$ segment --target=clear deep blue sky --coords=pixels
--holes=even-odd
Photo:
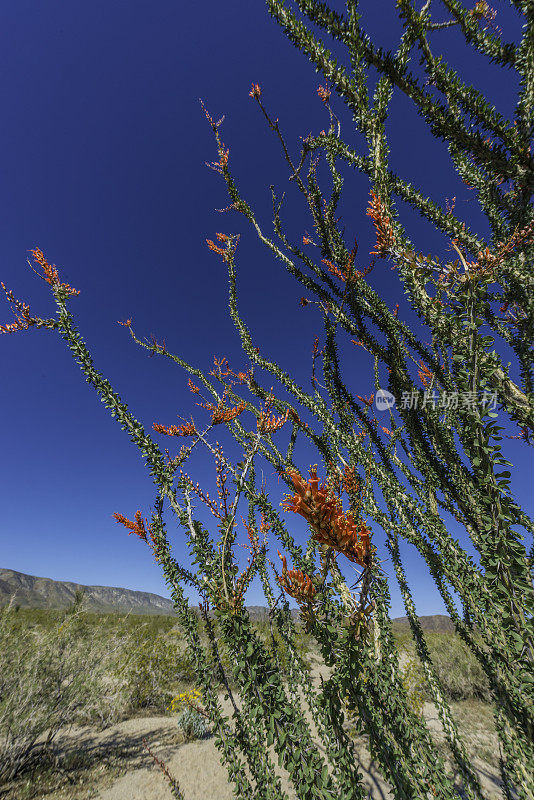
[[[241,234],[237,257],[241,312],[263,354],[277,360],[309,389],[313,337],[322,327],[314,306],[299,307],[302,289],[259,243],[254,232],[240,215],[215,211],[230,204],[223,178],[204,165],[217,159],[214,137],[198,99],[202,98],[213,118],[226,117],[220,129],[235,179],[268,236],[272,230],[271,182],[289,198],[283,216],[287,233],[296,242],[314,225],[293,183],[275,137],[249,93],[252,82],[260,84],[266,109],[279,123],[293,158],[298,158],[300,137],[328,128],[329,117],[316,92],[325,79],[287,39],[261,0],[191,3],[140,1],[18,0],[3,7],[1,164],[0,279],[40,317],[55,316],[56,307],[48,287],[26,265],[29,248],[40,247],[64,280],[82,292],[68,303],[96,364],[149,432],[153,422],[180,424],[177,416],[207,419],[187,387],[187,374],[173,363],[138,347],[117,321],[133,317],[136,336],[166,339],[167,349],[209,372],[215,356],[226,356],[235,371],[248,368],[227,309],[227,278],[223,261],[205,245],[218,231]],[[164,580],[146,547],[111,518],[116,511],[133,520],[137,508],[148,518],[156,494],[138,451],[86,381],[57,332],[33,329],[0,337],[3,382],[0,391],[1,445],[0,566],[54,579],[132,588],[168,595]],[[458,214],[484,236],[488,230],[468,192],[451,169],[445,145],[434,140],[406,101],[396,93],[388,129],[392,134],[391,166],[441,204],[456,195]],[[435,35],[437,51],[447,41],[450,63],[489,96],[500,112],[512,117],[518,80],[467,49],[455,29]],[[357,264],[366,267],[373,242],[372,222],[365,216],[369,187],[367,178],[341,168],[346,181],[341,211],[350,244],[356,235],[360,246]],[[402,549],[419,614],[444,613],[442,601],[416,550],[406,543]],[[361,2],[364,26],[385,48],[394,48],[400,31],[389,1]],[[506,450],[512,463],[512,489],[530,515],[532,451],[525,443],[509,441]],[[410,238],[420,250],[447,257],[446,243],[409,208],[402,209]],[[372,393],[370,362],[352,347],[346,367],[352,388],[364,396]],[[395,272],[380,260],[371,278],[392,307],[403,297]],[[505,41],[519,39],[522,21],[508,3],[494,3]],[[190,475],[214,493],[212,460],[204,455],[191,462]],[[353,147],[362,143],[339,99],[331,102],[342,123],[342,137]],[[390,562],[382,565],[390,579],[393,617],[405,614]],[[167,511],[166,517],[177,557],[185,556],[184,537]],[[265,473],[276,504],[286,489],[268,466]],[[287,516],[298,541],[305,542],[306,526],[299,517]],[[176,453],[182,442],[153,434],[156,442]],[[10,307],[1,295],[0,323],[13,322]],[[264,602],[256,584],[246,597],[249,604]],[[383,533],[374,525],[380,556],[386,558]],[[318,459],[302,450],[302,471]],[[452,532],[473,553],[460,529]],[[267,388],[274,382],[267,374],[260,380]],[[335,55],[342,52],[326,38]]]

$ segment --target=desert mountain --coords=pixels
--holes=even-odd
[[[172,601],[153,593],[108,586],[88,586],[33,576],[7,569],[0,569],[0,605],[6,605],[15,594],[14,603],[26,608],[39,608],[62,609],[67,608],[73,603],[76,590],[84,590],[87,610],[104,613],[109,612],[143,614],[174,614]]]
[[[85,609],[100,613],[130,613],[142,615],[170,615],[174,614],[172,601],[156,594],[117,587],[84,585],[28,575],[13,570],[0,568],[0,607],[8,604],[14,594],[14,603],[26,608],[64,609],[70,606],[74,600],[76,591],[81,589],[85,594]],[[448,616],[438,614],[418,618],[424,630],[454,630],[454,625]],[[254,620],[263,620],[267,618],[268,610],[265,606],[247,606],[250,616]],[[407,616],[394,619],[396,625],[409,627]],[[292,609],[292,617],[298,617],[298,609]]]

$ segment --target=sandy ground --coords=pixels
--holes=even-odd
[[[220,763],[220,755],[212,738],[188,743],[183,743],[174,719],[168,717],[132,718],[98,733],[93,728],[76,728],[64,733],[58,740],[58,745],[67,752],[73,748],[97,764],[101,763],[100,770],[91,772],[91,783],[78,787],[71,785],[67,789],[50,794],[43,794],[42,800],[90,800],[166,800],[172,796],[168,783],[143,746],[143,738],[147,741],[152,752],[167,765],[170,772],[178,781],[185,800],[230,800],[234,797],[232,785],[228,784],[226,770]],[[386,800],[392,796],[388,786],[379,775],[362,738],[358,743],[357,750],[360,768],[370,797],[374,800]],[[473,758],[473,766],[477,770],[486,798],[502,797],[497,769],[479,758]],[[490,752],[495,753],[497,739],[482,725],[471,725],[467,743],[482,745]],[[424,711],[426,722],[437,742],[444,741],[445,737],[435,707],[427,702]],[[294,800],[296,795],[284,769],[277,767],[282,786],[289,800]],[[328,677],[329,669],[315,662],[313,674],[314,680],[318,685],[320,675]],[[113,762],[113,754],[115,763],[128,770],[120,777],[113,777],[113,770],[105,766]],[[231,704],[220,696],[224,714],[231,716]]]

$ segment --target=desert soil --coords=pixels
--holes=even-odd
[[[228,783],[226,770],[220,763],[220,755],[212,738],[184,743],[173,718],[166,716],[130,719],[101,731],[91,728],[73,728],[63,733],[58,740],[60,751],[78,753],[81,764],[94,766],[80,772],[80,782],[67,784],[63,789],[40,795],[40,800],[167,800],[173,797],[168,783],[143,746],[144,738],[155,756],[164,761],[173,777],[177,779],[186,800],[230,800],[234,799],[233,786]],[[491,726],[491,715],[479,703],[458,704],[460,729],[487,798],[502,797],[498,772],[498,740]],[[387,800],[393,796],[388,786],[379,775],[366,747],[365,738],[360,738],[356,748],[361,772],[370,797],[374,800]],[[424,710],[425,720],[445,759],[447,755],[444,733],[434,704],[426,703]],[[284,769],[276,767],[289,800],[294,800],[296,795]],[[329,669],[315,661],[313,671],[314,681],[318,684],[321,676],[328,677]],[[221,694],[220,699],[224,714],[231,716],[231,705]],[[319,752],[324,749],[318,744]]]

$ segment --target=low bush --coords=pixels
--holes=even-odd
[[[439,636],[435,634],[428,637],[430,654],[439,679],[447,695],[450,700],[478,699],[488,702],[492,701],[487,678],[481,666],[467,646],[456,633]]]
[[[160,712],[165,712],[179,683],[194,683],[194,671],[187,654],[181,652],[180,637],[173,632],[166,635],[142,627],[131,640],[130,653],[126,661],[117,667],[117,674],[124,677],[128,702],[132,709],[149,709]]]
[[[264,624],[259,631],[262,638],[266,643],[271,653],[276,656],[281,674],[287,677],[289,668],[289,655],[287,647],[277,629],[270,630],[268,625]],[[300,629],[295,636],[296,653],[302,658],[307,669],[310,667],[309,660],[310,637],[304,635]]]
[[[98,636],[84,623],[80,610],[81,603],[77,601],[73,608],[62,615],[62,622],[46,628],[21,626],[16,609],[9,605],[0,612],[0,780],[10,780],[30,766],[46,751],[50,752],[52,744],[60,729],[75,723],[97,722],[102,725],[109,724],[125,711],[120,682],[109,681],[109,671],[124,641],[118,636],[102,630]]]
[[[441,633],[426,631],[425,636],[433,666],[446,697],[450,701],[476,699],[490,702],[491,698],[487,678],[479,663],[460,637],[454,632]],[[422,667],[415,654],[415,648],[412,640],[408,637],[404,637],[398,643],[399,649],[407,652],[410,657],[410,675],[409,680],[415,691],[422,692],[426,701],[432,700]]]
[[[402,681],[408,696],[408,701],[412,710],[419,716],[423,715],[424,703],[427,698],[424,685],[424,680],[420,666],[420,662],[414,658],[409,658],[402,668]]]
[[[193,709],[189,708],[185,708],[177,715],[177,724],[179,729],[183,734],[186,741],[191,741],[197,739],[203,739],[210,735],[210,731],[205,718],[200,713]]]

